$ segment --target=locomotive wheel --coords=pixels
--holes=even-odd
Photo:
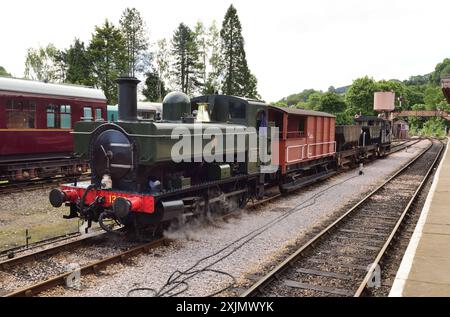
[[[248,191],[245,192],[239,195],[238,196],[237,201],[239,210],[240,209],[244,209],[248,202]]]

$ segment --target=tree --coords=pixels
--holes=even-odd
[[[279,101],[286,103],[289,106],[296,105],[300,102],[306,102],[311,94],[312,94],[318,91],[315,90],[313,89],[306,89],[301,92],[296,94],[293,94],[286,97]]]
[[[148,72],[146,75],[145,86],[142,92],[148,101],[157,102],[161,102],[162,100],[162,96],[166,95],[167,92],[164,83],[159,77],[158,73],[156,72]]]
[[[394,80],[384,81],[386,80],[382,80],[376,83],[376,91],[379,91],[394,92],[396,96],[395,105],[396,108],[400,110],[408,109],[409,107],[409,103],[407,91],[406,87],[402,82]],[[400,102],[397,97],[402,97],[401,108],[400,107]],[[372,103],[373,105],[373,100]]]
[[[111,104],[117,103],[117,90],[116,81],[117,77],[126,74],[127,68],[127,59],[126,42],[119,29],[115,27],[112,23],[105,19],[104,25],[95,27],[95,32],[92,36],[91,42],[88,49],[88,54],[91,61],[93,77],[93,82],[96,87],[103,90],[108,101]]]
[[[316,91],[311,94],[310,93],[306,102],[306,109],[314,110],[318,110],[320,108],[322,96],[322,92]]]
[[[405,94],[408,101],[408,108],[412,109],[411,108],[415,105],[422,104],[424,103],[424,92],[422,92],[422,90],[421,86],[406,86]]]
[[[425,90],[424,97],[424,101],[427,110],[435,110],[439,108],[443,108],[447,103],[440,86],[430,86]]]
[[[147,33],[145,29],[145,24],[138,10],[134,8],[126,8],[123,12],[120,21],[120,27],[126,42],[127,71],[130,76],[134,77],[136,73],[140,73],[144,71],[145,67],[145,60],[147,56],[145,53],[147,51],[149,44]]]
[[[59,72],[59,68],[57,64],[57,59],[59,55],[59,51],[53,44],[49,43],[46,47],[40,47],[36,49],[30,47],[27,51],[25,63],[25,78],[35,80],[53,82],[57,82],[62,81],[61,75]]]
[[[220,33],[221,38],[222,62],[223,83],[222,88],[224,94],[258,98],[257,87],[257,81],[255,76],[251,74],[247,63],[241,24],[238,17],[237,12],[232,4],[227,11],[224,19]]]
[[[432,74],[427,74],[425,75],[420,75],[412,76],[407,80],[404,81],[404,84],[408,86],[419,86],[428,84],[430,82]]]
[[[450,77],[450,59],[448,58],[447,58],[443,60],[443,62],[437,64],[435,68],[435,70],[431,75],[431,82],[435,84],[435,85],[439,85],[441,81],[441,79],[448,77]]]
[[[207,36],[205,28],[202,22],[198,21],[194,29],[194,39],[196,43],[198,50],[198,55],[199,59],[198,66],[199,76],[201,79],[201,86],[205,87],[207,80],[207,69],[208,51]]]
[[[423,127],[421,131],[422,134],[428,136],[440,137],[444,137],[445,135],[445,126],[444,119],[443,119],[439,117],[432,117],[423,124]]]
[[[210,50],[209,62],[211,69],[209,73],[204,90],[204,94],[214,94],[220,90],[221,82],[221,50],[220,33],[214,20],[208,30],[207,37],[207,45]]]
[[[355,114],[360,113],[364,115],[374,115],[373,105],[374,95],[377,89],[376,83],[373,79],[366,76],[366,77],[356,79],[348,90],[345,99],[348,105],[350,112]]]
[[[187,94],[191,94],[197,88],[201,86],[199,71],[199,53],[194,34],[189,27],[182,23],[180,24],[174,33],[172,40],[172,55],[174,59],[172,74],[175,79],[175,83],[181,91]]]
[[[319,107],[315,109],[317,110],[329,113],[336,114],[345,111],[346,107],[346,103],[345,102],[341,96],[334,92],[326,92],[321,96],[320,101]]]
[[[76,38],[70,48],[65,52],[67,69],[66,74],[66,82],[74,84],[87,85],[93,85],[92,70],[91,64],[89,58],[88,53],[83,42]]]
[[[156,100],[161,101],[166,92],[165,87],[165,83],[169,76],[169,58],[170,58],[166,39],[162,39],[157,42],[157,48],[155,54],[155,66],[154,66],[157,77],[156,90],[157,96]]]
[[[11,77],[11,74],[7,72],[5,68],[1,66],[0,67],[0,76],[9,77]]]

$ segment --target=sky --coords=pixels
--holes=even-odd
[[[242,0],[74,0],[36,0],[1,1],[0,8],[0,65],[17,77],[23,77],[26,48],[53,43],[60,49],[69,47],[75,36],[88,43],[96,24],[100,25],[107,18],[117,25],[122,11],[127,7],[135,7],[140,11],[146,23],[151,43],[163,38],[170,38],[180,21],[193,27],[198,19],[209,25],[214,19],[221,25],[226,11],[230,4],[235,5],[242,25],[248,64],[258,80],[258,91],[265,101],[276,101],[290,94],[311,88],[325,90],[330,86],[339,87],[351,84],[354,79],[367,75],[377,80],[394,78],[402,80],[412,75],[424,74],[433,71],[436,64],[450,55],[450,29],[448,17],[450,10],[450,1],[446,0]]]

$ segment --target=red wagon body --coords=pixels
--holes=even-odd
[[[269,121],[274,123],[279,129],[279,151],[280,155],[279,162],[282,175],[286,174],[290,167],[305,162],[328,157],[333,157],[336,152],[335,131],[335,116],[322,112],[291,108],[270,106],[269,109]]]

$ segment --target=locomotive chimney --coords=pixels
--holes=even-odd
[[[119,121],[137,121],[137,85],[140,81],[134,77],[119,77],[116,81],[119,86],[119,93],[118,116]]]

